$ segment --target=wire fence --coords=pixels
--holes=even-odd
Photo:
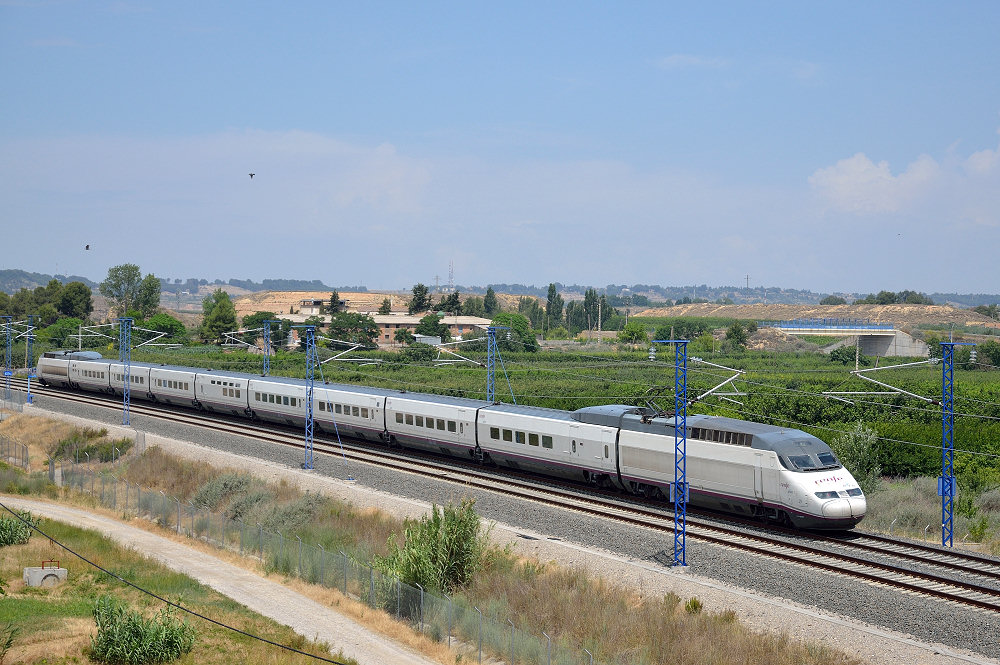
[[[30,470],[28,447],[25,445],[15,441],[4,435],[0,435],[0,460],[9,464],[22,468],[26,471]]]
[[[12,390],[8,392],[0,385],[0,421],[4,420],[7,416],[17,413],[22,413],[26,399],[26,394],[16,390]]]
[[[259,561],[267,571],[296,576],[307,582],[338,590],[345,595],[407,623],[416,630],[459,651],[465,659],[515,665],[592,665],[594,661],[589,651],[561,640],[550,639],[545,631],[538,634],[518,629],[512,621],[476,607],[459,596],[438,595],[405,583],[342,551],[330,551],[277,531],[266,530],[260,523],[251,524],[122,479],[107,471],[94,470],[70,460],[50,464],[50,478],[57,484],[90,494],[103,505],[119,512],[150,520],[162,527]],[[642,660],[628,662],[640,665]]]

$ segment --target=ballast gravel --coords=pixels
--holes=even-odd
[[[317,454],[312,471],[301,470],[302,453],[254,439],[133,415],[130,422],[136,430],[146,432],[146,445],[160,445],[178,455],[200,459],[212,465],[245,469],[263,477],[294,479],[301,487],[329,493],[359,506],[374,506],[399,516],[423,515],[432,503],[440,505],[467,497],[475,498],[479,514],[496,523],[491,535],[500,544],[513,543],[520,554],[566,565],[581,566],[615,584],[634,588],[645,595],[660,596],[671,591],[683,599],[698,597],[708,612],[734,611],[747,626],[757,630],[788,633],[791,637],[841,650],[866,662],[918,664],[1000,663],[1000,615],[943,602],[712,545],[687,540],[685,568],[673,568],[673,537],[653,530],[610,523],[567,510],[526,503],[500,494]],[[120,412],[41,397],[25,413],[48,411],[120,427]]]

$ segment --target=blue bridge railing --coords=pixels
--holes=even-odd
[[[768,327],[788,329],[815,329],[842,330],[870,330],[889,331],[894,330],[894,324],[873,322],[869,319],[833,318],[817,318],[815,319],[800,319],[785,321],[768,321],[758,323],[758,327]]]

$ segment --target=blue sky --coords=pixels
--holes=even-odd
[[[103,277],[109,266],[128,261],[162,277],[248,278],[287,277],[397,289],[445,278],[453,261],[456,282],[715,284],[780,286],[830,292],[894,290],[1000,292],[1000,4],[994,2],[934,3],[626,3],[374,3],[0,2],[0,209],[5,267]]]

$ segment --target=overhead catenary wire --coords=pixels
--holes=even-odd
[[[174,602],[128,580],[82,555],[52,536],[48,534],[2,502],[0,502],[0,508],[8,512],[21,522],[54,544],[86,564],[131,587],[142,593],[158,600],[187,614],[191,615],[225,629],[244,636],[279,648],[289,652],[294,653],[335,665],[348,665],[340,661],[307,652],[274,641],[229,625]]]

